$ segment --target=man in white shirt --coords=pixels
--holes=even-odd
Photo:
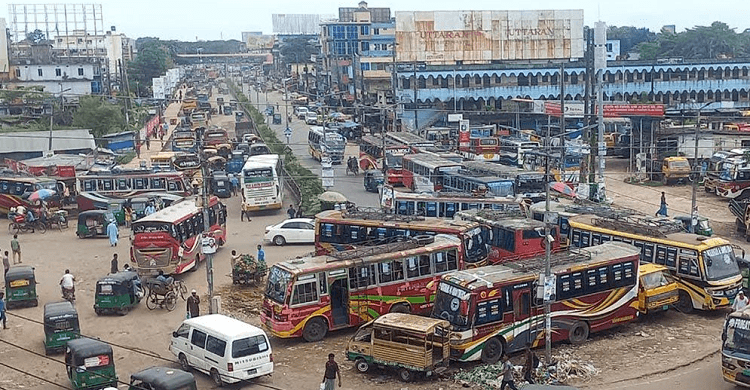
[[[63,290],[63,296],[64,294],[64,290],[72,290],[73,294],[75,292],[74,285],[75,278],[74,277],[67,268],[65,271],[65,273],[61,279],[60,284],[60,285]]]
[[[733,303],[732,306],[733,311],[742,311],[748,306],[749,302],[748,298],[745,296],[743,291],[740,291],[735,298]]]

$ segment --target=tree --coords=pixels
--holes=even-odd
[[[643,42],[651,42],[656,40],[657,38],[656,34],[652,32],[647,28],[639,28],[631,26],[624,26],[620,27],[614,26],[609,26],[607,33],[607,40],[620,40],[620,48],[623,55],[626,54],[639,44]]]
[[[304,38],[294,38],[290,39],[284,40],[279,49],[281,55],[285,63],[289,64],[292,63],[305,63],[310,62],[311,55],[317,54],[318,51],[313,42]]]
[[[168,52],[168,48],[160,41],[154,40],[147,42],[140,48],[136,59],[128,64],[128,78],[131,84],[131,91],[137,91],[134,86],[136,82],[142,85],[152,85],[152,78],[157,78],[165,74],[167,70],[173,66],[173,62]],[[144,93],[149,92],[144,89]]]
[[[663,31],[658,34],[655,42],[641,43],[638,47],[642,58],[652,60],[657,58],[678,57],[689,59],[707,59],[743,57],[750,53],[750,33],[745,31],[739,35],[725,23],[716,21],[709,26],[698,26],[676,34]]]
[[[26,39],[31,42],[35,43],[39,43],[45,41],[46,37],[44,33],[39,29],[35,29],[35,30],[26,34]]]
[[[81,96],[79,100],[80,106],[73,115],[72,123],[74,127],[85,129],[91,129],[92,135],[100,142],[101,137],[110,133],[114,133],[126,130],[125,120],[122,109],[119,105],[110,103],[100,97],[94,96]]]

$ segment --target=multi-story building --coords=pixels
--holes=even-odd
[[[26,87],[33,86],[40,86],[47,92],[70,98],[76,98],[81,95],[96,94],[102,93],[102,65],[99,57],[82,58],[60,57],[53,52],[52,47],[49,43],[35,43],[23,42],[14,45],[10,63],[10,78],[9,85]]]
[[[393,61],[395,37],[395,19],[391,17],[390,8],[369,8],[366,2],[362,1],[355,7],[340,7],[338,20],[321,22],[321,51],[323,58],[323,74],[328,75],[328,84],[332,89],[348,93],[351,99],[357,97],[372,101],[379,92],[392,90],[392,76],[391,65]]]

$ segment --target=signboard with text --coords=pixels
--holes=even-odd
[[[604,117],[612,117],[635,116],[664,117],[665,109],[664,104],[603,104]],[[565,101],[565,116],[569,118],[584,118],[584,102],[569,102]],[[561,112],[561,104],[557,101],[546,101],[544,104],[544,114],[559,117]],[[595,107],[595,113],[597,112]]]

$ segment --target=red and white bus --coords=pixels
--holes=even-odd
[[[443,177],[446,172],[458,172],[462,167],[461,163],[452,161],[442,158],[430,153],[417,153],[403,156],[403,185],[415,191],[440,191],[443,187]]]
[[[500,162],[500,143],[498,137],[482,137],[480,138],[470,138],[467,145],[459,145],[458,150],[461,155],[468,160],[495,162]]]
[[[361,138],[360,147],[359,162],[361,170],[380,169],[383,167],[383,158],[385,155],[386,179],[388,184],[397,185],[402,185],[402,157],[412,152],[411,148],[389,138],[385,138],[378,134],[366,135]]]
[[[490,364],[497,362],[501,355],[522,350],[528,342],[534,347],[544,344],[545,314],[541,297],[537,296],[538,284],[545,263],[542,256],[529,259],[449,273],[443,276],[438,285],[433,307],[432,317],[448,320],[459,337],[451,341],[451,359],[464,362],[480,360]],[[551,297],[551,338],[553,342],[568,340],[573,344],[585,343],[590,333],[598,332],[635,320],[639,313],[637,307],[639,284],[639,249],[631,245],[618,242],[609,242],[597,246],[554,254],[551,260],[554,279],[554,293]]]
[[[490,264],[495,264],[522,259],[544,254],[547,240],[545,236],[545,224],[537,220],[526,218],[514,210],[505,211],[484,209],[486,210],[469,210],[456,213],[458,219],[480,223],[486,228],[486,240],[489,247],[487,259]],[[560,240],[558,227],[551,227],[550,234],[553,238],[551,252],[560,252]]]
[[[412,133],[406,132],[386,132],[386,138],[407,146],[412,149],[414,153],[418,152],[418,149],[425,148],[432,148],[436,147],[436,141],[430,141],[418,135]]]
[[[380,207],[389,213],[403,215],[417,215],[445,219],[453,219],[457,212],[468,210],[486,210],[504,211],[514,210],[521,211],[520,203],[515,199],[507,197],[488,196],[476,196],[472,194],[451,192],[431,193],[398,192],[392,185],[383,185],[380,195]]]
[[[358,326],[388,312],[409,312],[417,314],[430,314],[432,292],[427,284],[437,281],[445,273],[461,269],[465,266],[461,248],[461,240],[456,237],[445,235],[438,235],[429,239],[423,238],[340,252],[325,256],[304,257],[275,264],[269,272],[261,314],[261,322],[273,335],[283,338],[302,337],[309,342],[323,339],[328,331]]]
[[[133,223],[130,256],[135,268],[142,274],[156,274],[160,270],[167,274],[179,274],[195,268],[204,257],[201,250],[201,235],[205,232],[204,225],[203,209],[190,199],[177,203],[144,217]],[[227,216],[226,207],[215,197],[210,197],[208,213],[209,221],[209,233],[213,236],[220,247],[227,241],[226,224]]]

